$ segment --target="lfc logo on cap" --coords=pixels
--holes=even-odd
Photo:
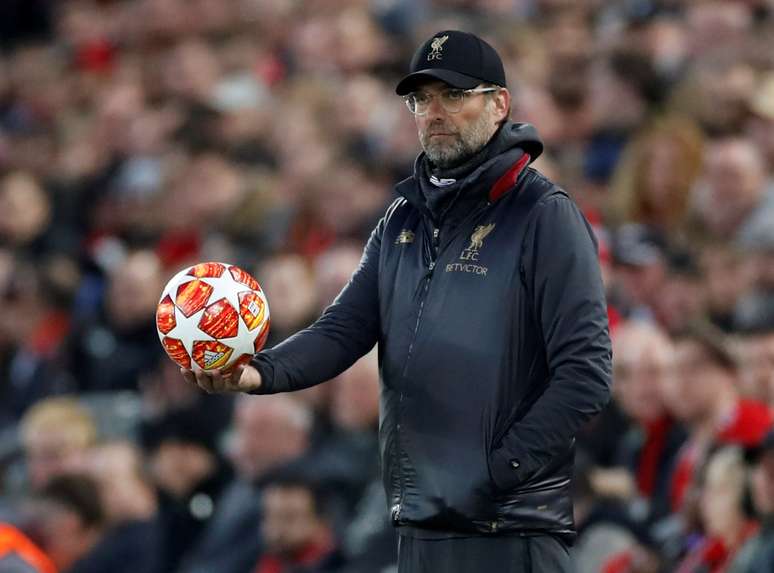
[[[448,39],[448,34],[443,36],[434,38],[431,44],[431,52],[428,54],[427,59],[429,61],[442,59],[442,53],[443,45]]]

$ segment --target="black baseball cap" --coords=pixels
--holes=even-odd
[[[405,95],[415,90],[420,83],[435,79],[443,81],[453,87],[463,89],[471,89],[484,82],[506,87],[505,71],[499,55],[492,46],[474,34],[453,30],[446,30],[435,34],[417,49],[411,61],[408,75],[401,79],[396,88],[397,95]]]

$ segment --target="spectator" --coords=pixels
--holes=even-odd
[[[695,254],[687,250],[682,251],[678,248],[671,253],[668,259],[667,269],[660,295],[653,303],[654,316],[659,325],[671,336],[679,336],[690,328],[691,324],[696,322],[707,314],[707,295],[703,275],[695,258]]]
[[[620,494],[612,494],[611,486],[615,481],[622,482],[614,476],[595,475],[599,471],[590,467],[591,460],[582,455],[577,460],[579,478],[573,493],[573,501],[575,518],[579,531],[579,539],[571,551],[577,570],[581,573],[598,573],[605,570],[609,563],[618,564],[624,559],[628,564],[637,548],[637,538],[636,533],[640,531],[628,516],[628,512],[625,506],[620,500]],[[631,483],[630,479],[624,481]]]
[[[41,537],[41,544],[60,571],[71,573],[90,571],[89,560],[95,554],[105,532],[105,520],[97,483],[86,474],[73,474],[55,476],[34,495],[32,508],[33,520],[36,530]]]
[[[20,423],[21,427],[22,440],[31,488],[37,490],[43,488],[55,477],[72,472],[83,470],[89,451],[97,441],[97,430],[92,414],[73,397],[63,397],[47,398],[38,403],[29,410]]]
[[[45,247],[42,243],[52,216],[52,209],[49,197],[45,192],[36,178],[28,173],[19,171],[6,174],[0,181],[0,239],[3,243],[19,248],[30,249],[33,253],[45,251]]]
[[[88,454],[86,466],[90,474],[94,476],[98,484],[107,522],[113,525],[135,522],[149,522],[155,519],[157,511],[157,501],[155,493],[144,471],[145,460],[137,446],[127,441],[115,441],[100,444],[93,447]]]
[[[87,474],[95,480],[98,488],[99,501],[104,513],[104,532],[100,541],[77,568],[78,573],[126,572],[151,573],[161,573],[165,570],[160,567],[164,544],[161,527],[158,521],[156,496],[149,482],[142,474],[142,459],[139,450],[132,444],[117,441],[98,445],[90,451],[85,467]]]
[[[680,233],[687,222],[691,190],[701,168],[703,138],[697,126],[681,118],[672,117],[661,119],[636,136],[628,145],[614,175],[611,201],[616,219],[644,224],[670,234]]]
[[[677,454],[685,438],[684,430],[670,414],[666,408],[663,396],[659,391],[665,378],[671,375],[674,364],[674,350],[670,341],[660,330],[651,325],[639,323],[628,323],[618,330],[614,339],[614,371],[616,382],[614,396],[632,423],[631,429],[620,441],[619,459],[622,464],[617,469],[597,470],[593,478],[598,485],[604,479],[609,482],[614,476],[629,482],[624,491],[619,489],[616,493],[631,501],[636,497],[646,501],[648,506],[646,515],[649,520],[655,520],[665,517],[670,513],[669,478]]]
[[[72,336],[72,368],[81,391],[138,390],[140,374],[144,364],[154,361],[161,353],[154,324],[155,310],[162,287],[162,271],[158,258],[151,251],[143,250],[129,254],[126,259],[116,263],[110,273],[101,316],[94,320],[88,320],[76,328]]]
[[[614,279],[613,292],[618,287],[623,299],[621,306],[626,309],[625,314],[634,319],[652,319],[653,309],[663,286],[667,269],[666,246],[663,236],[655,230],[639,224],[627,224],[618,229],[613,240],[613,261]]]
[[[696,498],[686,499],[686,495],[695,478],[697,469],[701,467],[714,446],[722,444],[753,447],[759,444],[774,419],[766,405],[740,397],[738,387],[738,366],[735,356],[722,336],[711,328],[698,326],[677,344],[676,375],[665,378],[662,385],[666,403],[671,413],[686,425],[689,437],[678,453],[670,485],[670,498],[673,511],[680,511],[688,500],[691,507]]]
[[[325,519],[322,502],[313,485],[306,479],[299,477],[282,476],[274,474],[264,484],[262,496],[263,513],[262,522],[262,533],[265,544],[265,552],[256,565],[255,573],[315,573],[334,572],[341,561],[337,553],[333,534]]]
[[[699,263],[705,280],[706,312],[708,318],[714,325],[727,332],[733,332],[739,329],[738,318],[738,311],[740,303],[751,291],[754,279],[755,268],[749,256],[739,249],[725,244],[721,243],[708,246],[703,252]]]
[[[76,384],[67,367],[67,341],[72,332],[69,304],[78,279],[77,271],[66,258],[35,260],[5,256],[0,255],[0,266],[8,265],[3,277],[3,315],[0,321],[0,346],[5,357],[0,373],[6,382],[2,388],[2,417],[5,423],[15,423],[33,403],[50,396],[77,391]]]
[[[739,549],[757,530],[758,524],[745,514],[744,501],[744,493],[747,480],[747,470],[739,448],[723,448],[712,454],[707,463],[701,487],[701,494],[700,508],[704,537],[690,549],[688,553],[675,569],[676,573],[718,573],[726,571]]]
[[[217,403],[207,404],[201,402],[190,406],[178,408],[144,423],[142,429],[143,445],[148,454],[148,464],[153,481],[160,494],[159,520],[163,535],[163,557],[160,561],[162,571],[175,571],[182,558],[193,550],[214,514],[223,493],[232,479],[232,472],[219,453],[219,439],[231,410],[219,408]]]
[[[327,491],[328,503],[325,509],[331,524],[338,533],[348,526],[356,505],[370,482],[378,479],[377,437],[379,406],[379,385],[376,352],[372,352],[362,358],[331,382],[328,418],[330,422],[330,430],[321,436],[316,436],[315,443],[304,463],[310,468],[304,473]]]
[[[312,418],[310,412],[302,405],[288,397],[273,397],[267,400],[244,396],[238,399],[234,416],[234,434],[230,454],[237,478],[230,483],[215,503],[216,510],[197,544],[185,558],[180,568],[181,573],[206,573],[215,569],[222,573],[238,573],[246,571],[256,562],[262,550],[260,534],[260,482],[270,471],[301,458],[309,447]]]
[[[701,178],[693,199],[699,221],[705,231],[711,238],[738,242],[744,246],[765,230],[774,216],[774,192],[767,189],[767,167],[759,149],[749,140],[737,137],[718,139],[708,143],[705,154],[705,162]]]

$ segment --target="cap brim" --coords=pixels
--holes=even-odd
[[[406,76],[398,83],[395,90],[398,95],[405,95],[412,92],[420,85],[428,81],[439,80],[444,82],[455,88],[466,89],[472,89],[482,83],[481,79],[470,76],[449,70],[431,68],[417,71]]]

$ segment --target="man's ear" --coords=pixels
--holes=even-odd
[[[493,98],[495,109],[495,113],[498,123],[508,118],[510,114],[511,96],[509,92],[506,88],[502,88],[495,93]]]

